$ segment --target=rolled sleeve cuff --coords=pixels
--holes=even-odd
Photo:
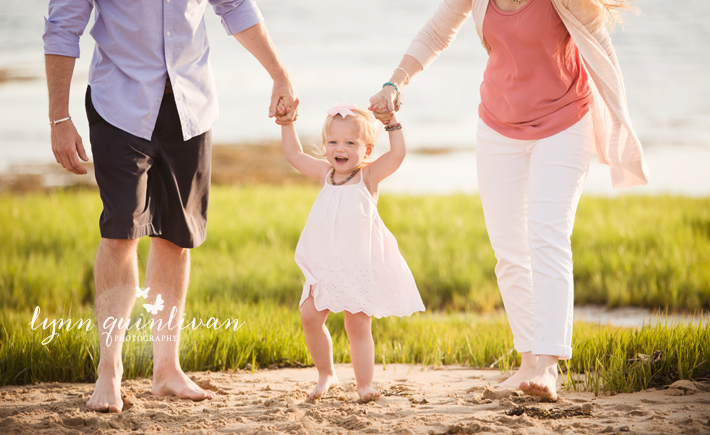
[[[228,35],[234,35],[243,31],[263,21],[263,17],[254,0],[245,0],[235,8],[227,12],[222,15],[222,23]]]
[[[415,38],[411,43],[407,50],[406,50],[405,54],[410,56],[414,58],[425,68],[431,64],[437,57],[439,53],[438,53],[426,44],[423,42]]]
[[[45,31],[43,35],[44,47],[44,53],[46,54],[66,56],[76,58],[80,57],[79,35],[74,34],[54,24],[45,17]]]

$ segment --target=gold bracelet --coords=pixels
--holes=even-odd
[[[51,121],[49,122],[50,126],[55,126],[60,123],[70,120],[71,120],[71,116],[69,116],[67,117],[62,119]]]

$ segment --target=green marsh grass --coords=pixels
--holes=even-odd
[[[636,197],[582,198],[572,239],[574,256],[575,300],[578,304],[600,304],[612,307],[634,306],[680,310],[710,310],[710,198]],[[219,303],[272,301],[292,306],[298,302],[303,278],[293,259],[295,247],[311,206],[319,191],[311,187],[263,187],[214,187],[211,197],[207,242],[192,252],[190,300]],[[0,195],[0,294],[4,308],[28,312],[38,305],[52,312],[62,312],[68,309],[93,305],[93,262],[99,238],[98,223],[101,207],[97,192],[58,191],[48,194]],[[398,240],[399,246],[414,275],[426,307],[435,310],[488,312],[503,306],[494,275],[495,259],[487,237],[479,197],[461,195],[420,197],[383,195],[378,203],[382,218]],[[139,244],[139,259],[143,269],[150,243],[147,237]]]
[[[710,324],[702,322],[702,316],[687,324],[670,324],[663,321],[662,315],[657,315],[654,323],[646,324],[639,328],[613,328],[587,324],[576,324],[574,335],[574,358],[559,365],[569,370],[566,384],[568,389],[592,391],[596,394],[605,393],[629,393],[653,387],[664,386],[681,379],[710,380]]]

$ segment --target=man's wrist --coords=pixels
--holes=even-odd
[[[70,115],[64,117],[56,119],[53,119],[50,117],[49,125],[53,127],[61,123],[72,120]]]
[[[273,72],[269,72],[270,76],[274,82],[279,81],[285,81],[290,82],[290,76],[287,69],[283,68],[278,68],[277,70]]]

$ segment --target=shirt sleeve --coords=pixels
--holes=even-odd
[[[263,17],[254,0],[208,0],[213,7],[216,14],[221,17],[222,24],[228,35],[233,35],[241,32],[263,21]]]
[[[45,18],[45,30],[43,35],[44,45],[44,53],[79,58],[80,54],[79,40],[85,29],[89,20],[93,6],[92,2],[87,0],[50,0],[48,17]]]
[[[443,0],[434,14],[420,30],[411,43],[405,54],[413,57],[425,68],[434,61],[442,51],[448,47],[455,37],[460,28],[471,13],[472,7],[472,0]]]

